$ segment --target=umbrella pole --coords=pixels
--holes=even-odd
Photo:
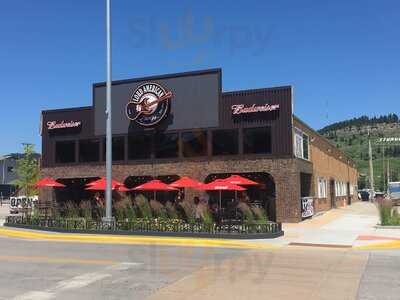
[[[154,191],[154,200],[156,200],[156,191]]]
[[[222,191],[220,189],[219,194],[219,218],[221,221],[221,215],[222,217],[221,210],[221,205],[222,207],[221,202],[222,202],[221,199],[222,195]]]

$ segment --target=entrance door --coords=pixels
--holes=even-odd
[[[351,205],[351,201],[350,188],[350,184],[351,183],[347,182],[347,204],[350,205]]]
[[[331,206],[332,208],[336,208],[335,188],[335,182],[332,178],[330,181],[330,194]]]

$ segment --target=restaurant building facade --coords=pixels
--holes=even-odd
[[[130,188],[153,178],[158,178],[168,183],[182,176],[188,176],[204,182],[239,174],[260,183],[259,187],[249,188],[248,192],[253,203],[266,209],[269,219],[280,222],[297,222],[318,212],[347,205],[357,200],[356,186],[358,177],[354,162],[342,152],[299,119],[293,113],[293,88],[288,86],[226,92],[222,92],[222,73],[220,69],[198,71],[116,81],[112,83],[113,178],[123,182]],[[41,117],[42,150],[41,175],[54,178],[67,185],[67,191],[56,193],[56,201],[68,200],[68,197],[83,197],[82,188],[88,179],[105,176],[105,127],[106,123],[105,102],[105,83],[95,83],[93,87],[93,106],[43,111]],[[50,195],[43,193],[40,198],[45,199]]]

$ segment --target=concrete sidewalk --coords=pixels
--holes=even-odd
[[[1,227],[4,223],[6,216],[10,215],[9,214],[9,204],[7,203],[3,203],[2,207],[1,205],[0,208],[0,225]]]
[[[65,241],[96,243],[146,244],[175,245],[197,247],[219,247],[257,249],[275,249],[288,246],[304,246],[340,248],[352,248],[364,250],[381,249],[400,249],[400,229],[389,229],[375,228],[379,221],[378,210],[374,204],[366,202],[357,202],[352,205],[344,208],[335,209],[328,211],[323,214],[296,224],[283,224],[285,235],[279,238],[264,240],[244,240],[240,241],[212,239],[171,238],[138,236],[134,237],[105,235],[71,234],[53,233],[40,231],[5,228],[0,230],[0,235],[11,237],[42,240]],[[8,214],[8,208],[3,206],[0,210],[0,222],[2,223],[1,218]]]
[[[352,247],[356,248],[360,247],[378,245],[383,241],[392,244],[393,240],[400,247],[400,229],[384,229],[375,227],[379,222],[378,210],[375,204],[367,202],[357,202],[349,206],[343,208],[333,209],[311,219],[306,220],[300,223],[294,224],[284,223],[283,228],[286,234],[282,237],[274,240],[274,243],[282,245],[316,245],[338,247]]]

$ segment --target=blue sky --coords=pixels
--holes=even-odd
[[[223,68],[223,91],[286,85],[294,85],[295,113],[314,128],[320,128],[327,124],[363,114],[376,115],[399,111],[400,89],[400,59],[400,22],[398,1],[346,1],[342,0],[332,1],[250,1],[143,1],[113,0],[113,79],[119,79],[218,67]],[[1,36],[0,59],[1,105],[0,154],[20,151],[22,142],[32,142],[40,152],[39,119],[41,110],[68,107],[91,105],[91,83],[105,80],[105,51],[104,0],[65,1],[37,0],[3,1],[0,13],[0,32]]]

